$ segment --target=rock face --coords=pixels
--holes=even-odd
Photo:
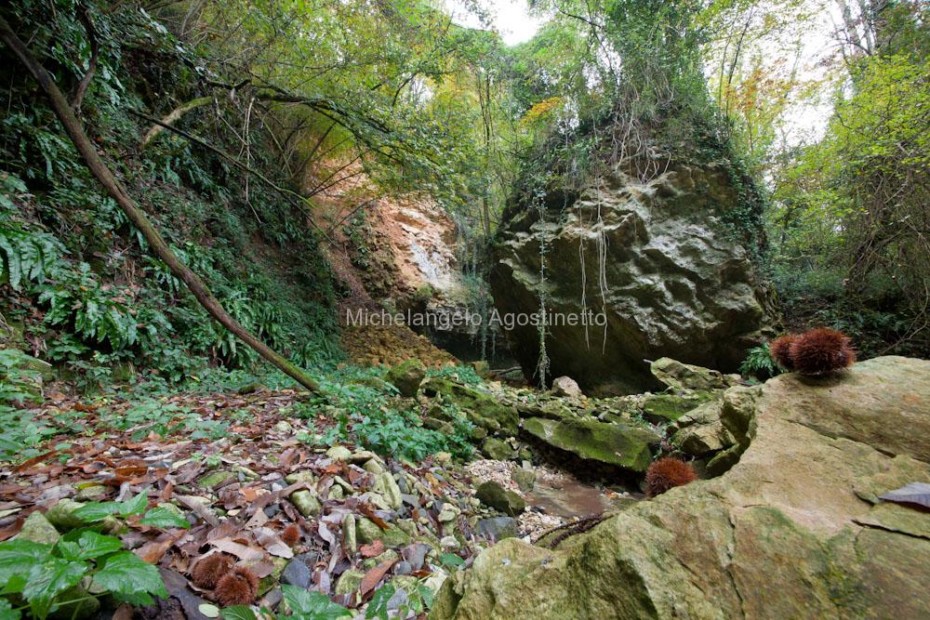
[[[538,313],[541,290],[545,290],[550,321],[547,346],[552,376],[567,375],[575,379],[586,393],[639,393],[658,386],[645,361],[665,356],[727,372],[735,371],[749,347],[758,344],[765,319],[762,297],[745,249],[721,233],[720,217],[737,203],[737,193],[724,166],[710,165],[701,168],[673,164],[667,171],[646,184],[619,171],[603,179],[600,188],[589,187],[573,202],[552,198],[543,222],[535,209],[526,207],[505,222],[497,240],[490,284],[503,325],[508,315]],[[520,362],[527,377],[531,377],[538,358],[538,329],[526,325],[506,331],[512,352]],[[559,317],[600,311],[604,307],[606,326],[573,324]],[[547,243],[545,283],[540,281],[540,239]],[[602,239],[603,261],[599,260],[598,241]]]
[[[751,442],[731,469],[719,478],[692,483],[636,505],[612,517],[589,532],[569,538],[553,552],[511,538],[480,554],[470,570],[456,574],[440,593],[432,615],[433,619],[554,618],[600,619],[605,618],[930,618],[926,584],[930,582],[930,519],[925,511],[877,500],[879,495],[908,483],[930,481],[930,362],[889,356],[860,363],[839,379],[814,381],[786,374],[751,392],[733,387],[729,417],[740,411],[751,413],[743,426]]]

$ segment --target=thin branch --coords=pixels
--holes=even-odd
[[[83,99],[95,73],[98,62],[99,46],[94,25],[90,17],[88,9],[84,3],[79,3],[77,12],[78,17],[85,29],[91,50],[91,57],[86,72],[77,86],[73,95],[71,105],[74,110],[79,113]]]
[[[306,203],[306,199],[296,192],[280,186],[257,170],[248,166],[230,154],[199,137],[185,131],[164,123],[158,119],[131,109],[126,109],[129,113],[142,119],[160,125],[169,131],[176,134],[209,150],[228,161],[242,170],[251,174],[279,193],[289,198],[296,199],[295,204],[307,215],[311,225],[324,235],[331,244],[335,242],[313,221]]]

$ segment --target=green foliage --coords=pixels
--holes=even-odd
[[[483,384],[484,380],[480,377],[472,366],[466,365],[459,365],[455,366],[447,365],[437,368],[431,368],[427,369],[427,376],[436,378],[449,379],[468,386],[474,386]]]
[[[0,593],[6,603],[7,610],[28,607],[32,617],[43,619],[56,612],[74,607],[84,598],[111,596],[115,601],[147,606],[153,602],[152,596],[167,598],[168,594],[156,567],[144,562],[131,552],[125,551],[119,539],[101,534],[89,528],[78,528],[66,534],[54,545],[21,540],[12,540],[0,543],[0,580],[4,585]],[[89,579],[91,585],[86,588],[78,586],[84,579]]]
[[[468,440],[472,431],[472,425],[462,413],[452,408],[445,412],[448,418],[455,420],[453,433],[447,434],[424,427],[417,408],[398,408],[402,401],[393,398],[396,393],[395,388],[382,381],[372,381],[375,372],[350,367],[334,373],[321,381],[330,407],[329,413],[337,420],[337,424],[319,440],[326,445],[339,441],[354,441],[380,454],[417,461],[437,452],[445,451],[462,458],[470,456],[471,448]]]
[[[739,370],[742,375],[748,377],[753,377],[759,379],[766,379],[781,374],[782,370],[772,357],[768,345],[762,345],[750,349],[747,353],[746,357],[741,364]]]
[[[225,421],[204,419],[199,415],[184,408],[152,398],[142,398],[123,411],[111,411],[103,408],[100,413],[100,428],[111,428],[121,431],[132,431],[131,436],[135,441],[152,434],[164,437],[182,433],[192,439],[204,439],[215,440],[228,436],[229,423]]]
[[[218,326],[161,263],[147,256],[147,244],[91,176],[48,109],[36,103],[32,84],[24,73],[10,80],[9,112],[0,125],[0,193],[0,282],[20,295],[0,301],[0,313],[25,319],[27,334],[50,359],[77,372],[79,382],[97,390],[113,381],[112,368],[129,360],[141,371],[177,383],[199,374],[210,363],[238,369],[255,366],[261,361]],[[328,361],[339,355],[333,337],[332,292],[328,273],[302,211],[263,192],[241,201],[243,178],[233,174],[226,161],[166,132],[141,152],[136,148],[143,129],[126,110],[140,109],[149,86],[156,81],[162,100],[187,97],[198,81],[183,65],[192,57],[160,24],[141,11],[98,11],[94,2],[86,3],[100,44],[97,71],[82,108],[85,124],[112,166],[185,262],[206,279],[240,322],[302,366]],[[55,77],[65,90],[83,76],[91,52],[74,1],[58,0],[52,14],[31,2],[9,8],[14,24],[32,33],[32,44],[48,56],[42,59],[59,73]],[[257,247],[250,220],[261,211],[263,241]],[[268,148],[257,139],[256,158],[267,158]],[[3,47],[0,54],[9,67],[17,63]],[[238,140],[234,132],[220,132],[218,140]],[[161,55],[156,62],[145,54]]]
[[[345,608],[332,602],[327,595],[317,592],[311,592],[299,587],[288,585],[282,585],[284,600],[291,612],[291,616],[299,620],[340,620],[352,617],[352,613]]]
[[[800,328],[820,324],[834,325],[850,334],[863,357],[890,353],[924,355],[930,342],[927,315],[930,292],[930,238],[925,215],[930,193],[925,180],[930,172],[930,140],[925,129],[930,126],[929,65],[925,52],[930,44],[930,32],[926,27],[927,8],[919,3],[900,2],[888,7],[876,28],[874,49],[853,51],[847,59],[848,84],[836,94],[834,113],[821,142],[787,152],[778,176],[774,204],[766,220],[775,244],[772,271],[779,293]]]

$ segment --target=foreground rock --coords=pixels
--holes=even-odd
[[[480,554],[469,571],[456,574],[441,591],[432,617],[437,619],[534,618],[844,618],[853,617],[930,618],[930,525],[927,513],[906,506],[879,502],[877,496],[908,483],[930,481],[930,362],[886,356],[858,364],[842,379],[813,382],[790,374],[780,377],[735,399],[741,411],[749,411],[744,427],[751,442],[735,466],[720,478],[690,484],[623,511],[587,533],[568,538],[554,552],[509,539]]]
[[[515,209],[501,227],[495,249],[496,262],[490,279],[496,305],[502,315],[538,312],[540,291],[545,289],[547,310],[554,315],[581,317],[591,311],[606,307],[606,326],[554,320],[550,325],[547,346],[553,376],[567,375],[575,379],[586,393],[638,393],[657,387],[646,362],[664,356],[734,372],[750,347],[758,343],[765,322],[764,297],[760,292],[746,250],[723,231],[722,218],[740,201],[733,174],[723,165],[691,166],[673,163],[664,173],[646,183],[618,169],[597,187],[584,188],[577,198],[552,194],[546,198],[549,211],[544,222],[535,208]],[[531,377],[538,361],[539,333],[534,326],[518,326],[507,332],[511,352],[520,362],[527,377]],[[540,281],[540,239],[546,240],[546,281]],[[604,239],[606,258],[599,265],[597,239]],[[597,284],[601,276],[608,286],[602,292]]]

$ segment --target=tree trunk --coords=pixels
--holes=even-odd
[[[173,274],[183,282],[202,306],[222,325],[269,362],[312,392],[320,393],[319,384],[298,367],[254,336],[229,314],[225,310],[200,277],[188,268],[171,250],[161,235],[149,221],[144,213],[134,202],[97,153],[62,93],[50,76],[15,33],[4,18],[0,16],[0,39],[13,51],[46,94],[52,109],[59,119],[90,170],[116,201],[134,225],[140,230],[157,257],[167,264]]]

